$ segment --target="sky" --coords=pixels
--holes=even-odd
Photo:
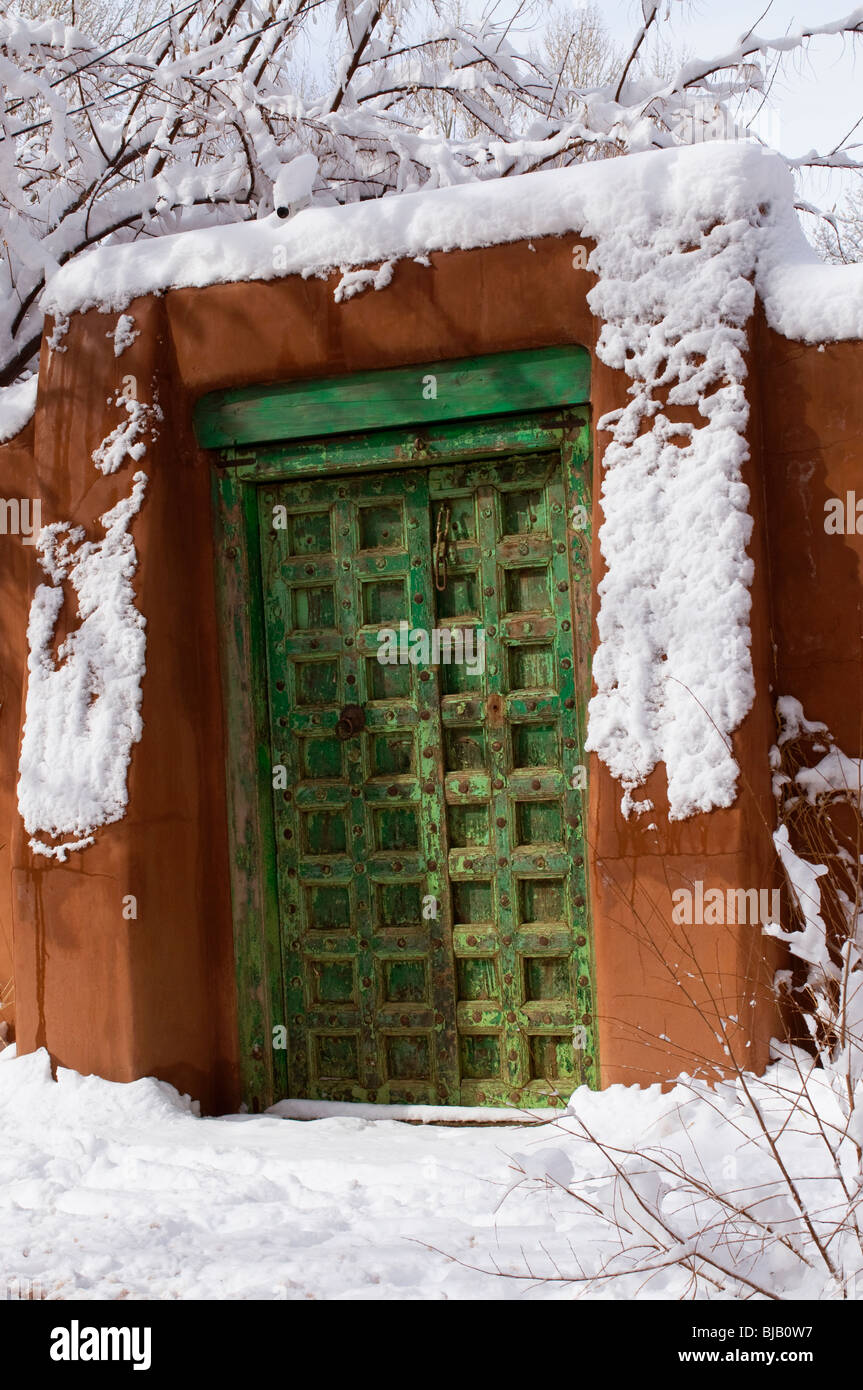
[[[812,40],[806,53],[789,54],[773,84],[761,120],[760,134],[791,157],[802,156],[813,148],[825,153],[839,142],[863,113],[863,41],[829,37]],[[760,36],[774,38],[843,17],[855,8],[853,0],[774,0],[763,19],[759,19],[769,0],[671,0],[672,20],[668,29],[690,57],[709,57],[728,50],[753,26]],[[640,0],[600,0],[600,8],[611,33],[626,48],[642,23]],[[860,175],[835,175],[818,172],[803,175],[804,196],[821,206],[830,206],[841,197],[849,179]],[[852,139],[863,141],[863,124]],[[857,156],[863,159],[863,142]]]

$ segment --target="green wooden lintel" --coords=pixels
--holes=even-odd
[[[588,403],[589,395],[590,356],[582,346],[559,346],[373,371],[311,381],[299,381],[214,392],[199,399],[193,415],[197,441],[204,448],[226,448],[269,441],[306,439],[404,425],[415,425]]]

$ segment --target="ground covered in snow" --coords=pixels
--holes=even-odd
[[[269,1116],[199,1119],[188,1099],[154,1079],[121,1085],[61,1070],[54,1082],[45,1052],[16,1059],[9,1048],[0,1057],[0,1283],[32,1281],[48,1299],[382,1299],[623,1297],[643,1293],[659,1298],[752,1296],[752,1288],[698,1284],[680,1263],[711,1213],[673,1179],[658,1179],[650,1153],[686,1163],[702,1179],[738,1196],[745,1188],[787,1235],[793,1231],[793,1212],[762,1148],[737,1083],[713,1094],[684,1084],[663,1097],[657,1089],[614,1087],[600,1094],[577,1091],[571,1116],[534,1127],[447,1128],[350,1117],[305,1122]],[[776,1285],[782,1297],[837,1297],[821,1269],[804,1265],[780,1243],[740,1240],[735,1245],[736,1274]],[[813,1128],[795,1120],[784,1154],[828,1227],[841,1207]],[[646,1211],[615,1189],[613,1166],[624,1163],[648,1203],[658,1197],[663,1221],[682,1239],[662,1258]],[[615,1275],[590,1284],[543,1280],[542,1275],[579,1277],[604,1271]],[[756,1082],[765,1111],[780,1121],[775,1090]],[[654,1239],[651,1279],[634,1268]],[[605,1149],[576,1135],[577,1115]],[[580,1209],[570,1193],[580,1186],[592,1207]],[[725,1259],[713,1236],[707,1252]]]

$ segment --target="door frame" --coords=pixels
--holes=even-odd
[[[273,1047],[273,1027],[291,1023],[284,1016],[281,935],[272,791],[272,764],[256,488],[268,482],[284,482],[328,474],[354,475],[522,453],[559,451],[571,502],[584,508],[585,526],[568,530],[576,667],[573,673],[579,739],[583,749],[590,678],[590,439],[587,380],[589,354],[581,347],[503,354],[477,360],[477,390],[470,394],[471,363],[435,363],[362,375],[373,405],[363,409],[361,432],[343,433],[345,418],[356,419],[355,377],[217,394],[200,402],[196,411],[199,443],[222,446],[212,469],[214,553],[222,693],[225,722],[229,854],[237,993],[240,1079],[244,1102],[256,1113],[288,1095],[287,1050]],[[441,397],[422,397],[416,384],[430,377],[448,380],[458,394],[458,417],[391,428],[380,425],[419,410],[417,399],[433,414]],[[595,1086],[599,1078],[598,1031],[596,1022],[594,948],[587,867],[583,865],[588,971],[587,1047]],[[219,423],[240,397],[242,420],[231,414],[224,429]],[[582,789],[582,826],[587,826],[587,788]],[[528,413],[511,414],[513,401],[531,407]],[[346,415],[338,412],[339,387],[345,394]],[[333,424],[332,433],[321,432],[322,419]],[[513,390],[513,370],[520,384]]]

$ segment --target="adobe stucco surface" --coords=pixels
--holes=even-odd
[[[73,319],[63,353],[43,354],[35,429],[0,449],[0,495],[41,497],[43,522],[72,520],[99,537],[98,516],[129,491],[129,467],[106,479],[93,467],[91,452],[118,422],[111,398],[131,372],[145,401],[157,386],[165,421],[141,465],[151,481],[133,532],[140,561],[134,588],[147,624],[147,670],[143,687],[144,735],[133,751],[128,815],[63,865],[32,853],[16,808],[15,783],[25,687],[27,610],[39,573],[33,548],[0,536],[0,753],[0,982],[9,972],[13,939],[17,1038],[22,1052],[45,1045],[59,1064],[121,1080],[153,1073],[200,1098],[206,1111],[231,1109],[239,1098],[223,739],[210,512],[210,458],[197,449],[189,427],[194,400],[213,389],[566,343],[594,345],[597,327],[587,308],[588,272],[572,269],[571,237],[432,256],[432,269],[400,262],[389,289],[335,304],[332,282],[296,279],[169,292],[131,305],[141,335],[118,360],[106,332],[114,321],[94,312]],[[732,809],[669,824],[662,767],[643,792],[657,803],[655,814],[626,822],[619,811],[621,790],[595,758],[591,765],[589,831],[603,1082],[648,1082],[723,1058],[709,1023],[711,993],[739,1020],[739,1056],[762,1066],[773,1021],[766,985],[774,967],[756,927],[697,928],[689,944],[671,936],[671,891],[699,879],[711,887],[775,884],[767,749],[774,738],[773,695],[795,694],[810,717],[827,720],[849,754],[860,754],[862,537],[825,535],[823,501],[855,487],[863,437],[863,402],[854,385],[863,366],[863,344],[811,348],[781,340],[758,321],[753,331],[750,487],[754,519],[753,651],[758,699],[734,740],[742,772],[740,797]],[[592,419],[625,400],[627,379],[592,359]],[[707,984],[692,980],[693,1004],[675,980],[694,953]],[[594,440],[594,508],[607,435]],[[138,900],[137,920],[124,920],[121,900],[130,893]]]

